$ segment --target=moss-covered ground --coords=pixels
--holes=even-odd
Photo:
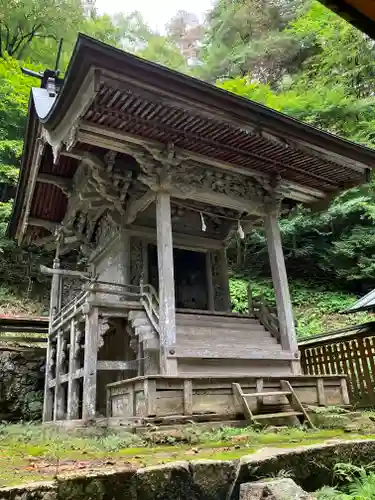
[[[364,438],[375,438],[375,429],[365,434],[359,430],[353,432],[342,429],[319,429],[315,430],[292,428],[271,428],[260,430],[252,428],[233,428],[225,427],[213,429],[192,426],[171,430],[162,431],[151,428],[143,433],[135,434],[121,430],[105,430],[94,429],[90,432],[57,430],[36,424],[18,424],[0,426],[0,487],[35,481],[45,480],[68,473],[81,473],[106,468],[141,467],[181,460],[207,459],[226,460],[235,459],[258,451],[264,448],[276,448],[295,447],[325,442],[338,439],[342,440]]]

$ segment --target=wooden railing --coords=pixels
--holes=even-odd
[[[68,322],[79,313],[83,305],[87,299],[88,293],[86,290],[81,292],[69,302],[52,317],[51,322],[51,335],[55,335],[58,330],[66,323]]]
[[[253,315],[258,318],[261,324],[280,342],[280,337],[279,320],[278,320],[276,308],[267,303],[263,296],[253,296],[251,286],[249,282],[248,289],[248,314]]]
[[[329,375],[346,374],[348,378],[348,386],[352,401],[362,406],[375,405],[375,321],[362,325],[354,326],[326,334],[312,337],[299,342],[302,369],[305,375]]]
[[[160,329],[159,322],[160,318],[159,309],[159,299],[156,291],[151,284],[143,284],[143,281],[141,279],[140,286],[141,303],[144,308],[149,320],[156,331],[160,335]]]
[[[57,313],[53,316],[52,323],[51,334],[55,335],[58,330],[60,329],[75,316],[81,312],[83,306],[88,299],[92,300],[98,295],[114,296],[119,300],[134,300],[140,303],[143,307],[151,323],[157,332],[160,333],[159,322],[159,301],[156,290],[149,284],[145,284],[141,281],[140,285],[121,284],[91,279],[93,280],[85,280],[83,287],[83,291],[76,296]]]

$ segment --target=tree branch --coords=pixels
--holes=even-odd
[[[21,37],[14,48],[11,55],[15,55],[19,49],[19,51],[17,58],[18,59],[19,59],[20,55],[24,50],[27,46],[29,46],[33,38],[37,36],[37,30],[41,28],[42,24],[37,24],[39,25],[34,25],[34,26],[30,32]],[[25,43],[21,49],[21,46],[24,41]]]

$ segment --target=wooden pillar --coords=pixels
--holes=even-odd
[[[123,229],[122,230],[120,237],[121,250],[122,270],[122,278],[123,284],[130,284],[130,238],[128,232]]]
[[[79,363],[77,357],[78,352],[77,339],[77,330],[78,326],[73,318],[70,326],[70,338],[69,361],[68,386],[67,403],[67,419],[70,420],[79,418],[79,385],[78,380],[75,376],[75,373],[79,367]]]
[[[210,252],[206,252],[206,272],[207,290],[208,306],[208,310],[213,311],[215,310],[215,304],[214,289],[212,271],[212,261]]]
[[[231,311],[231,306],[229,286],[228,264],[227,261],[226,248],[222,248],[219,252],[220,271],[222,287],[223,288],[224,304],[225,311]]]
[[[156,198],[157,247],[158,260],[160,316],[159,325],[160,325],[161,365],[162,374],[169,375],[177,375],[177,360],[173,358],[174,351],[173,347],[176,343],[175,301],[174,273],[173,256],[172,227],[171,218],[170,195],[166,192],[158,192]]]
[[[52,334],[52,322],[54,317],[61,307],[61,297],[62,279],[61,275],[53,274],[51,282],[50,302],[49,325],[49,329],[47,346],[45,376],[44,398],[43,413],[43,422],[51,421],[53,418],[53,409],[54,405],[53,398],[53,392],[49,385],[52,378],[50,370],[52,354],[51,336]],[[60,269],[59,250],[59,246],[56,251],[56,256],[53,263],[53,269]],[[57,355],[56,360],[57,362]]]
[[[55,390],[54,405],[53,420],[60,420],[64,419],[64,392],[62,384],[60,378],[62,374],[63,347],[64,340],[63,339],[64,334],[63,330],[60,330],[57,335],[56,354],[56,361]]]
[[[270,263],[272,278],[275,291],[278,317],[281,339],[281,344],[284,350],[290,351],[296,354],[296,362],[292,362],[292,368],[294,373],[300,373],[300,364],[298,360],[298,346],[296,336],[292,306],[289,289],[286,269],[282,246],[281,237],[278,221],[277,213],[273,212],[269,212],[265,217],[265,227]]]
[[[98,309],[94,307],[90,309],[86,315],[85,328],[85,349],[84,356],[83,381],[82,420],[90,420],[95,418],[96,414],[96,401],[97,369],[97,360],[98,344],[99,326]]]

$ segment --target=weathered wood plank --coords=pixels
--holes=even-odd
[[[62,373],[61,369],[63,354],[62,348],[63,338],[63,332],[61,331],[57,333],[56,356],[56,364],[55,387],[54,407],[53,416],[53,420],[60,420],[64,418],[64,390],[62,386],[63,381],[61,379]]]
[[[86,316],[85,329],[85,343],[84,364],[83,391],[82,414],[82,418],[85,420],[89,420],[95,418],[96,412],[96,399],[97,367],[98,337],[99,335],[98,312],[98,308],[92,308]]]
[[[136,372],[137,370],[137,360],[131,361],[113,361],[99,360],[101,361],[97,361],[97,371],[102,371],[100,370],[109,371],[120,370],[127,371],[132,371]]]
[[[165,192],[157,192],[156,197],[157,241],[158,264],[160,307],[160,317],[159,321],[160,333],[160,342],[161,346],[169,345],[173,347],[176,343],[176,324],[175,301],[174,273],[173,258],[172,225],[171,218],[170,195]],[[162,346],[161,353],[161,366],[164,373],[171,375],[177,374],[177,361],[166,356]]]
[[[184,415],[191,415],[193,411],[193,385],[191,380],[188,379],[184,381],[183,405],[184,403]]]
[[[265,229],[271,269],[272,278],[275,291],[281,342],[283,349],[293,352],[298,352],[298,346],[296,336],[293,312],[289,289],[284,257],[278,220],[276,212],[270,210],[265,217]],[[298,360],[291,366],[295,373],[300,373],[300,365]]]
[[[155,416],[157,414],[156,401],[156,384],[155,380],[149,379],[144,379],[144,395],[146,412],[146,416],[149,417]]]
[[[204,358],[211,359],[209,358],[236,359],[283,360],[295,360],[294,353],[282,350],[272,350],[257,349],[253,348],[246,350],[240,348],[238,349],[234,346],[229,347],[225,346],[221,349],[215,346],[205,348],[203,347],[194,349],[194,348],[172,345],[166,347],[167,356],[175,359],[178,358]]]
[[[76,340],[77,336],[77,331],[76,333],[77,326],[75,321],[71,319],[70,337],[69,360],[68,386],[67,403],[67,420],[73,420],[79,418],[79,386],[78,379],[75,378],[74,375],[76,371],[79,367],[79,363],[77,357],[77,344]]]
[[[325,397],[324,385],[324,381],[322,378],[318,378],[320,379],[317,379],[317,386],[318,404],[321,406],[325,406],[326,402]]]

